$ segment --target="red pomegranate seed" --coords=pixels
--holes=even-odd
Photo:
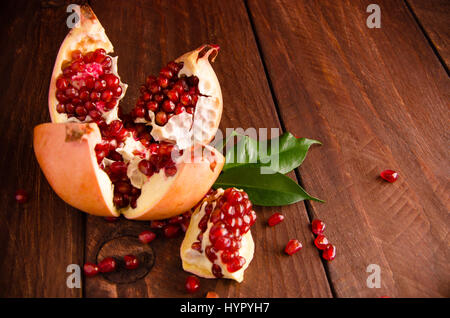
[[[325,229],[326,226],[324,222],[318,219],[314,219],[311,224],[312,232],[317,235],[319,235],[323,233]]]
[[[157,80],[158,83],[161,88],[165,88],[168,87],[169,83],[169,79],[165,77],[161,76],[159,76]]]
[[[328,244],[328,245],[323,252],[322,255],[323,258],[328,261],[332,261],[335,258],[336,254],[336,247],[332,244]]]
[[[17,202],[22,204],[27,202],[28,200],[28,195],[26,191],[21,189],[20,189],[15,192],[15,199]]]
[[[240,256],[238,256],[234,258],[233,259],[230,263],[227,264],[227,270],[231,273],[235,272],[241,269],[244,265],[246,261],[244,257]]]
[[[138,167],[139,171],[143,173],[144,175],[148,176],[152,176],[154,172],[153,167],[149,161],[144,159],[145,160],[140,161],[138,165]]]
[[[329,243],[328,239],[323,235],[318,235],[314,241],[314,243],[319,250],[325,250]]]
[[[99,271],[99,267],[96,264],[88,262],[84,264],[83,268],[84,272],[87,277],[91,277],[97,275]]]
[[[153,232],[149,230],[145,230],[139,234],[139,239],[143,244],[147,244],[151,242],[156,238],[156,234]]]
[[[398,173],[392,170],[385,170],[380,173],[381,178],[388,182],[392,183],[395,182],[398,178]]]
[[[165,175],[168,177],[174,176],[177,172],[177,167],[175,166],[168,166],[170,167],[165,167]]]
[[[179,232],[180,228],[179,225],[175,224],[167,224],[163,229],[164,235],[168,238],[172,238],[177,236]]]
[[[132,255],[126,255],[124,256],[125,268],[128,269],[135,269],[139,267],[139,262],[136,256]]]
[[[153,229],[162,229],[166,224],[166,222],[165,221],[155,220],[150,222],[150,227]]]
[[[295,239],[291,239],[287,244],[285,248],[285,253],[289,255],[292,255],[297,252],[302,248],[302,244],[297,240]]]
[[[151,111],[156,112],[159,108],[159,106],[157,102],[153,101],[149,101],[146,105],[146,108]]]
[[[107,87],[112,88],[117,87],[119,85],[119,81],[118,77],[112,74],[105,74],[103,77],[103,78],[106,82],[107,83]]]
[[[66,80],[68,79],[62,78],[58,78],[56,82],[56,86],[58,90],[64,90],[68,88],[69,84],[70,83]]]
[[[163,126],[167,123],[168,119],[167,116],[168,115],[164,112],[161,111],[156,114],[155,120],[158,125]]]
[[[115,271],[115,270],[117,266],[115,259],[112,257],[105,257],[98,265],[99,271],[103,273],[107,273]]]
[[[174,111],[176,106],[175,106],[174,102],[173,102],[170,100],[165,100],[163,103],[162,108],[164,111],[169,113]]]
[[[268,225],[272,227],[280,223],[284,220],[284,216],[283,215],[279,213],[274,213],[268,220]]]
[[[220,298],[218,294],[217,293],[213,291],[209,291],[206,296],[206,298]]]
[[[188,276],[186,280],[185,286],[186,290],[190,293],[195,293],[200,287],[200,282],[198,278],[194,276]]]
[[[213,264],[212,267],[212,272],[215,277],[219,278],[223,277],[222,271],[219,265],[217,264]]]

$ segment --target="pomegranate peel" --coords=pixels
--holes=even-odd
[[[119,216],[122,212],[128,219],[146,220],[163,219],[177,215],[189,209],[197,203],[211,187],[223,167],[224,159],[222,155],[212,147],[206,146],[199,147],[206,150],[201,156],[196,153],[195,161],[190,162],[191,155],[197,150],[193,147],[190,151],[185,151],[180,161],[176,174],[169,178],[165,176],[163,170],[149,178],[142,188],[142,195],[138,198],[136,208],[117,209],[113,204],[113,189],[111,181],[108,176],[98,165],[94,148],[102,139],[97,125],[72,123],[60,124],[47,123],[36,126],[34,132],[34,148],[37,159],[48,181],[57,194],[67,203],[81,210],[91,214],[102,216]],[[209,152],[214,153],[215,167],[211,169],[211,157],[205,154]]]

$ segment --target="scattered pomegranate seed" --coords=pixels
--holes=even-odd
[[[107,273],[115,271],[115,270],[117,266],[115,259],[112,257],[107,257],[101,261],[98,265],[99,269],[99,271],[103,273]]]
[[[26,191],[21,189],[20,189],[15,192],[15,199],[17,202],[22,204],[27,202],[28,200],[28,195]]]
[[[156,238],[156,234],[153,232],[149,230],[145,230],[139,234],[139,239],[143,244],[147,244],[151,242]]]
[[[285,253],[289,255],[292,255],[297,252],[302,248],[302,244],[297,240],[295,239],[291,239],[287,244],[285,248]]]
[[[392,183],[396,181],[397,180],[399,176],[398,173],[392,170],[385,170],[380,173],[381,178],[388,182]]]
[[[327,247],[329,243],[328,239],[323,235],[318,235],[314,241],[314,243],[319,250],[325,250]]]
[[[99,267],[96,264],[88,262],[84,264],[83,268],[84,272],[87,277],[91,277],[97,275],[99,271]]]
[[[168,238],[172,238],[177,236],[179,232],[180,228],[181,227],[177,224],[167,224],[163,229],[164,235]]]
[[[323,250],[322,257],[326,260],[331,261],[335,258],[336,254],[336,247],[332,244],[328,244],[324,251]]]
[[[283,215],[279,213],[274,213],[268,220],[268,225],[272,227],[280,223],[284,220],[284,216]]]
[[[219,298],[219,296],[216,292],[210,291],[209,291],[206,296],[206,298]]]
[[[135,269],[139,267],[139,262],[136,256],[132,255],[126,255],[125,257],[124,255],[125,268],[128,269]]]
[[[188,276],[186,280],[186,285],[185,283],[186,290],[190,293],[195,293],[200,287],[200,282],[198,278],[194,276]]]
[[[314,219],[311,224],[313,234],[319,235],[323,233],[324,231],[326,226],[325,223],[318,219]]]

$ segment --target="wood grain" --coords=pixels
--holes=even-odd
[[[332,285],[338,297],[375,297],[385,295],[393,297],[449,297],[448,232],[449,191],[448,140],[449,79],[405,5],[402,1],[378,1],[382,14],[382,28],[369,30],[366,26],[366,8],[372,1],[249,1],[248,5],[284,125],[295,134],[321,140],[324,146],[318,151],[313,151],[300,169],[304,184],[313,193],[322,194],[327,204],[310,203],[312,212],[329,224],[326,233],[337,246],[338,256],[328,267]],[[377,263],[381,268],[381,289],[366,288],[366,266]],[[378,178],[380,171],[388,168],[397,170],[401,178],[394,184],[385,183]]]
[[[69,289],[66,285],[66,267],[70,264],[81,264],[83,260],[84,241],[83,234],[83,215],[60,200],[52,190],[43,176],[35,159],[32,147],[32,130],[35,125],[49,121],[47,101],[48,88],[51,72],[60,42],[67,31],[67,27],[55,28],[55,24],[64,26],[65,16],[65,8],[57,3],[41,5],[38,1],[11,1],[2,3],[0,36],[2,40],[2,56],[0,63],[2,93],[0,97],[2,108],[0,115],[2,154],[0,161],[0,177],[1,189],[0,198],[2,203],[0,229],[0,297],[81,297],[81,289]],[[29,202],[23,205],[16,204],[13,193],[19,188],[25,189],[29,195]]]
[[[417,17],[421,25],[433,43],[437,50],[439,55],[441,56],[447,67],[450,65],[450,30],[448,26],[450,17],[450,2],[445,0],[429,0],[425,1],[421,0],[407,0],[407,2]]]
[[[164,64],[180,55],[205,43],[215,43],[221,45],[221,51],[213,66],[221,84],[224,98],[224,113],[220,128],[279,127],[277,115],[263,69],[244,4],[240,1],[173,1],[114,1],[114,5],[101,1],[92,1],[92,7],[105,27],[119,57],[119,69],[122,79],[131,85],[122,104],[131,109],[137,99],[139,85],[147,75],[157,73]],[[329,297],[331,294],[323,266],[316,250],[311,244],[312,236],[308,226],[309,221],[303,203],[281,208],[257,208],[258,220],[252,231],[256,244],[255,258],[246,273],[245,281],[240,284],[226,280],[201,280],[201,291],[193,296],[203,298],[207,291],[214,290],[222,297]],[[182,237],[169,240],[161,238],[151,243],[155,256],[155,263],[149,274],[143,279],[125,284],[117,284],[100,277],[85,280],[85,296],[93,297],[188,297],[184,288],[185,279],[189,274],[182,270],[179,249]],[[141,230],[148,229],[149,222],[122,221],[110,224],[99,218],[88,217],[86,232],[86,261],[94,261],[102,243],[123,235],[138,235]],[[302,252],[290,257],[283,255],[282,249],[291,237],[296,237],[305,243]],[[274,229],[266,227],[266,220],[275,211],[282,211],[288,220]]]

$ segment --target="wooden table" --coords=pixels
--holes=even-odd
[[[225,106],[220,128],[278,127],[285,131],[322,141],[323,145],[313,147],[303,165],[292,177],[303,184],[310,193],[324,199],[327,203],[303,202],[280,208],[257,208],[258,220],[252,231],[256,244],[255,257],[242,284],[226,280],[201,280],[200,298],[211,289],[226,297],[450,297],[449,236],[449,167],[448,136],[450,37],[449,31],[450,3],[445,0],[354,0],[332,1],[325,0],[131,1],[96,1],[90,2],[120,56],[119,69],[124,82],[131,84],[123,103],[129,109],[137,99],[139,85],[147,75],[157,72],[164,63],[204,43],[220,43],[221,50],[214,66],[222,87]],[[37,124],[50,121],[47,106],[48,86],[55,57],[66,32],[66,5],[74,1],[35,1],[15,0],[1,3],[1,77],[0,114],[2,154],[1,158],[0,297],[185,297],[184,280],[188,274],[182,271],[178,250],[182,238],[157,240],[151,244],[155,264],[145,277],[122,277],[125,283],[115,283],[100,276],[84,280],[81,288],[66,288],[66,265],[94,261],[101,246],[106,243],[116,250],[134,248],[133,237],[149,226],[148,222],[121,221],[113,223],[81,213],[58,198],[47,183],[34,157],[32,146],[32,128]],[[313,243],[309,222],[317,216],[327,223],[326,233],[337,247],[337,257],[332,263],[323,262]],[[381,8],[381,28],[368,28],[366,7],[375,1]],[[367,288],[368,264],[378,264],[381,269],[381,288]],[[304,243],[302,251],[289,258],[281,252],[288,239],[295,237]],[[401,177],[391,185],[377,178],[381,170],[396,169]],[[266,219],[275,212],[283,212],[287,221],[273,228],[266,227]],[[13,194],[20,187],[30,192],[30,201],[24,205],[16,204]],[[122,241],[110,242],[120,236]]]

